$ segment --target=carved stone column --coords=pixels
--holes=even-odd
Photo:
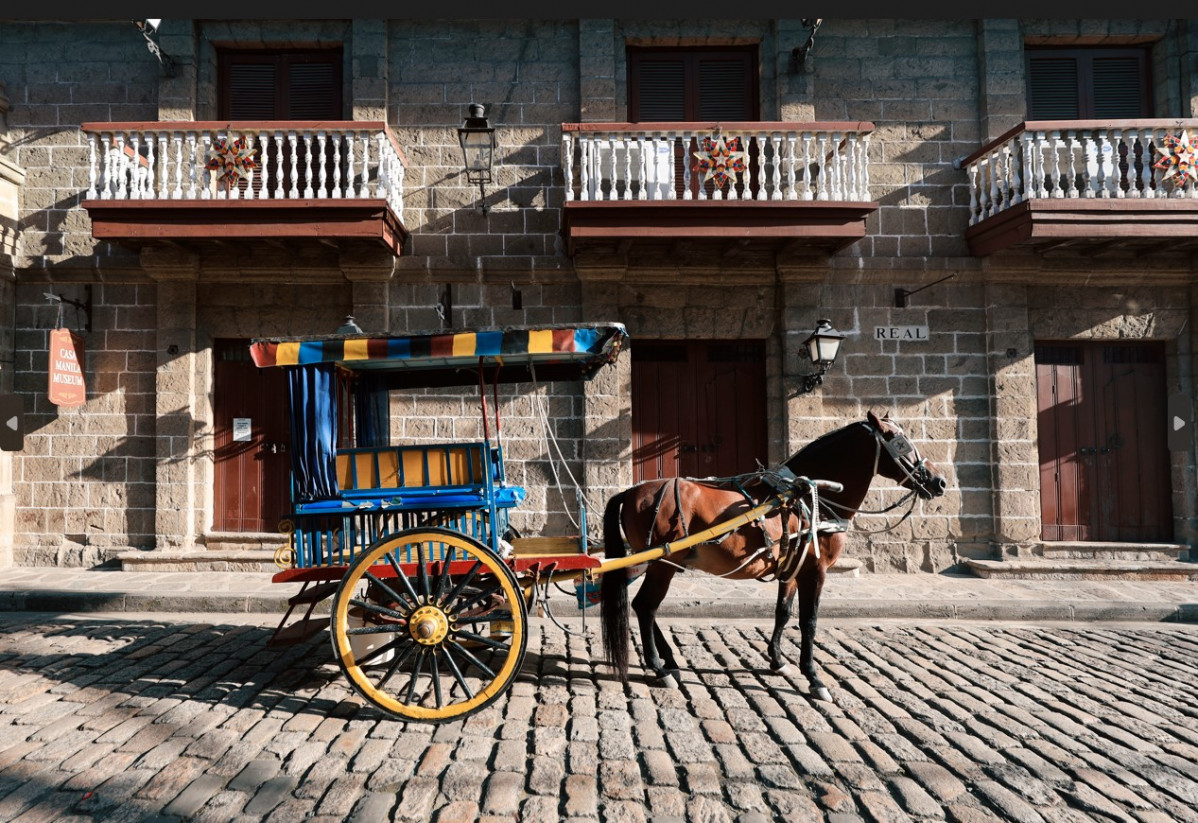
[[[197,255],[174,249],[147,247],[141,251],[141,266],[157,282],[157,362],[155,386],[156,418],[156,545],[158,549],[193,549],[197,533],[197,441],[196,402],[197,384],[196,287],[200,264]]]

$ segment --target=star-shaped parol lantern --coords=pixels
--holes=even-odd
[[[208,170],[218,172],[218,177],[221,182],[230,188],[237,185],[240,180],[248,176],[251,170],[260,168],[255,158],[256,150],[252,148],[243,136],[230,141],[227,137],[217,137],[211,147],[211,156],[205,167]]]
[[[741,139],[737,137],[725,139],[722,135],[714,139],[707,137],[702,138],[699,143],[700,150],[693,153],[697,160],[695,171],[703,174],[703,182],[714,180],[717,188],[721,188],[732,179],[732,174],[743,174],[747,168],[747,153],[741,149]]]
[[[1163,179],[1171,181],[1177,188],[1181,188],[1191,181],[1198,179],[1198,138],[1191,139],[1184,129],[1179,136],[1166,135],[1157,148],[1161,158],[1154,164],[1154,168],[1164,171]]]

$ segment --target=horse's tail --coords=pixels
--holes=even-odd
[[[603,573],[600,581],[602,634],[603,645],[607,662],[614,667],[622,680],[627,680],[630,637],[629,613],[627,594],[628,572],[627,567]],[[624,492],[620,492],[608,500],[604,515],[605,558],[610,559],[626,556],[620,521]]]

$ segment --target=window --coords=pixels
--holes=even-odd
[[[333,49],[272,51],[268,52],[229,50],[218,52],[219,118],[231,120],[339,120],[343,119],[342,100],[342,52],[339,47]]]
[[[757,51],[756,46],[719,48],[654,48],[628,47],[629,86],[629,118],[631,122],[654,121],[755,121],[759,119]]]
[[[1153,109],[1149,74],[1147,48],[1034,48],[1027,51],[1028,120],[1052,120],[1150,117]]]

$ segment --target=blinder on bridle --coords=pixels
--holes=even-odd
[[[936,477],[928,467],[926,459],[922,458],[917,448],[894,421],[888,419],[885,421],[894,428],[895,433],[888,441],[881,430],[870,427],[880,447],[884,449],[902,473],[911,481],[914,490],[921,498],[930,499],[944,493],[944,480]]]

